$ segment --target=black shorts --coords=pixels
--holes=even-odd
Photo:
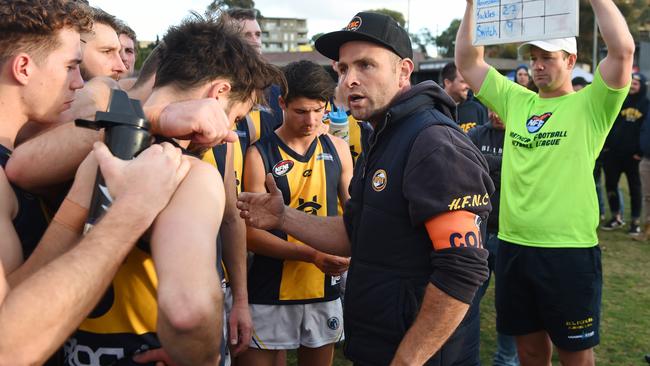
[[[500,241],[495,270],[496,287],[497,330],[501,333],[514,336],[527,334],[543,330],[548,333],[552,341],[558,348],[569,351],[577,351],[591,348],[599,343],[599,326],[602,284],[601,253],[599,246],[588,248],[545,248],[524,246]]]

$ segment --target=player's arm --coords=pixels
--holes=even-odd
[[[111,207],[102,219],[79,244],[32,275],[16,287],[9,290],[4,275],[0,276],[0,361],[1,365],[32,364],[42,364],[78,326],[97,303],[135,242],[151,224],[187,172],[188,165],[171,145],[162,147],[158,145],[147,150],[134,160],[127,162],[112,157],[104,145],[96,148],[96,155],[114,201]]]
[[[103,132],[82,128],[75,127],[74,123],[69,122],[41,134],[16,147],[6,166],[7,175],[11,181],[26,190],[34,192],[44,191],[50,186],[68,181],[72,179],[78,167],[92,149],[93,143],[102,139]],[[95,112],[99,110],[106,110],[114,81],[109,81],[103,78],[95,78],[85,84],[83,89],[78,91],[70,110],[61,115],[71,122],[76,118],[94,119]]]
[[[152,256],[158,278],[158,315],[157,332],[161,342],[166,351],[178,365],[215,365],[218,359],[221,339],[223,311],[223,295],[216,267],[216,240],[224,209],[224,197],[222,180],[216,169],[208,164],[192,159],[192,168],[173,196],[165,209],[160,213],[153,226],[151,240]]]
[[[240,217],[236,205],[237,197],[236,178],[234,174],[234,163],[233,144],[227,144],[226,163],[224,178],[224,186],[226,195],[224,216],[220,230],[223,246],[223,260],[228,273],[233,299],[232,307],[228,321],[229,335],[228,345],[233,348],[231,353],[235,356],[246,349],[250,343],[252,328],[252,321],[248,305],[247,278],[247,263],[246,230],[245,222]]]
[[[3,234],[0,240],[0,262],[7,273],[12,272],[22,264],[23,260],[23,254],[20,241],[13,225],[13,220],[18,211],[18,204],[17,199],[3,170],[0,167],[0,230]]]
[[[97,169],[97,164],[93,155],[89,154],[77,171],[76,177],[67,195],[34,251],[21,266],[12,272],[7,272],[10,285],[14,287],[51,261],[68,251],[79,241],[84,223],[86,219],[94,185]]]
[[[348,263],[347,259],[326,254],[310,246],[292,243],[282,239],[266,231],[249,226],[247,229],[247,243],[249,250],[259,254],[275,258],[302,261],[316,264],[324,272],[328,274],[339,274],[347,268]],[[260,193],[266,192],[265,183],[266,178],[263,161],[257,148],[251,147],[246,155],[246,163],[244,171],[244,186],[248,191]],[[295,211],[306,216],[308,215],[293,209],[287,208],[289,212]],[[309,226],[317,223],[309,223]],[[284,231],[283,227],[279,229]],[[291,232],[285,231],[291,235]]]
[[[455,50],[455,63],[459,71],[472,90],[478,93],[481,87],[489,69],[489,65],[484,61],[484,46],[473,46],[473,32],[475,26],[473,18],[473,6],[474,0],[467,0],[465,12],[456,37]]]
[[[635,43],[624,18],[621,13],[612,0],[591,0],[592,7],[594,11],[603,40],[607,47],[607,56],[603,59],[599,65],[599,69],[605,83],[610,87],[616,89],[624,87],[630,83],[635,47]]]
[[[349,186],[353,173],[353,162],[348,143],[344,140],[335,136],[329,135],[333,142],[341,162],[341,174],[338,187],[338,193],[340,202],[344,204],[350,197],[349,192]]]
[[[401,342],[391,365],[402,365],[423,364],[439,350],[460,323],[467,311],[477,288],[485,279],[484,269],[477,270],[486,257],[480,241],[480,230],[476,222],[477,215],[467,211],[452,211],[438,215],[428,220],[425,225],[433,246],[433,259],[438,265],[427,286],[421,307],[416,319]]]

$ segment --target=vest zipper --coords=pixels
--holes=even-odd
[[[387,112],[385,117],[384,124],[378,132],[372,137],[374,137],[370,144],[366,157],[363,162],[362,178],[364,178],[365,180],[366,172],[371,153],[372,152],[376,142],[378,141],[379,137],[380,134],[384,131],[387,126],[389,122],[391,117],[391,113]]]

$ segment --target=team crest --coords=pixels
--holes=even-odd
[[[543,126],[550,118],[553,115],[550,111],[539,116],[535,115],[534,115],[527,120],[526,125],[527,130],[531,133],[535,133],[539,131]]]
[[[351,31],[355,31],[359,29],[362,23],[362,19],[358,16],[355,16],[344,29],[344,30]]]
[[[327,320],[327,326],[332,330],[336,330],[339,328],[340,324],[338,317],[332,317]]]
[[[373,174],[372,181],[372,187],[375,191],[379,192],[385,189],[385,188],[387,184],[387,174],[385,170],[381,169],[379,169]]]
[[[293,168],[294,164],[295,163],[291,160],[283,160],[274,165],[272,169],[272,172],[275,177],[280,177],[285,175]]]

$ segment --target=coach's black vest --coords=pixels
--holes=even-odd
[[[452,129],[460,130],[454,121],[455,105],[436,83],[428,81],[415,86],[398,100],[387,112],[384,123],[377,127],[356,166],[350,187],[351,199],[346,206],[347,223],[352,245],[352,258],[345,295],[344,310],[344,320],[346,344],[345,353],[348,358],[361,364],[388,365],[404,335],[415,319],[431,274],[434,270],[430,261],[432,244],[423,225],[415,227],[411,223],[408,202],[403,195],[403,179],[408,158],[415,140],[424,129],[433,125],[445,125]]]

